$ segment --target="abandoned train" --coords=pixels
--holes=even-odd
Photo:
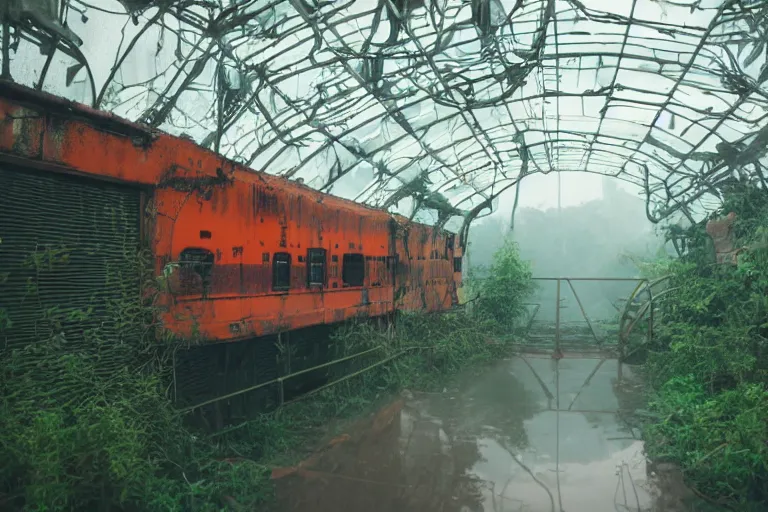
[[[109,296],[109,286],[101,278],[128,266],[126,254],[141,247],[151,250],[155,273],[166,276],[162,321],[167,330],[214,348],[200,349],[179,365],[187,379],[188,395],[201,399],[213,393],[225,393],[279,373],[273,364],[275,335],[286,333],[318,339],[307,330],[359,317],[387,318],[399,310],[445,311],[457,303],[461,277],[461,246],[453,234],[310,189],[302,184],[246,168],[192,143],[78,104],[12,84],[0,83],[0,262],[11,275],[0,303],[21,319],[12,326],[14,339],[31,339],[34,325],[24,321],[26,305],[17,303],[24,285],[23,255],[41,248],[67,247],[67,269],[37,283],[42,301],[77,303]],[[245,377],[227,385],[211,384],[210,374],[237,373],[236,365]]]

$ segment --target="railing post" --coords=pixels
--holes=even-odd
[[[601,341],[598,337],[596,332],[589,319],[585,309],[570,279],[566,279],[583,316],[594,338],[598,345],[601,345]]]
[[[559,353],[560,351],[560,311],[561,289],[561,279],[558,277],[556,287],[556,331],[555,336],[556,348],[556,352]]]

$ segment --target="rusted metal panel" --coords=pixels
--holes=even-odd
[[[449,234],[356,203],[320,193],[301,184],[248,169],[187,141],[48,95],[0,84],[0,159],[19,159],[56,172],[65,171],[106,180],[145,185],[142,233],[150,241],[158,274],[171,269],[168,290],[161,300],[167,312],[162,319],[167,328],[182,335],[196,335],[206,340],[234,340],[364,316],[380,316],[392,313],[396,308],[435,311],[450,308],[457,275],[452,264],[455,247]],[[323,285],[309,284],[309,249],[324,249],[322,272]],[[363,279],[345,281],[345,254],[351,267],[357,263]]]
[[[430,311],[449,310],[455,302],[454,298],[456,286],[453,268],[454,244],[455,236],[449,244],[450,234],[432,227],[411,222],[399,215],[396,219],[398,226],[396,232],[396,250],[400,261],[396,294],[396,308],[411,311],[423,310]]]
[[[713,219],[708,221],[706,225],[706,230],[713,242],[715,253],[717,263],[736,263],[740,250],[734,246],[733,225],[736,221],[736,214],[732,212],[722,219]]]

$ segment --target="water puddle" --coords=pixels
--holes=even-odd
[[[642,406],[641,385],[625,366],[620,379],[617,360],[582,357],[566,357],[558,360],[542,355],[525,355],[503,361],[455,391],[431,394],[409,393],[380,411],[362,428],[335,439],[323,450],[294,468],[278,468],[273,474],[277,487],[277,511],[453,512],[636,512],[640,511],[679,512],[694,510],[687,504],[691,495],[679,481],[665,476],[663,483],[648,470],[638,429],[631,423],[632,411]]]

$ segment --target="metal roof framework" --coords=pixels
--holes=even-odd
[[[499,195],[533,173],[584,171],[612,176],[638,185],[647,196],[647,216],[654,221],[711,207],[723,185],[736,176],[764,185],[768,135],[768,3],[764,0],[328,0],[60,0],[54,8],[28,7],[36,2],[12,0],[4,14],[2,48],[3,76],[67,97],[76,82],[83,84],[84,102],[172,133],[189,135],[201,144],[261,171],[301,180],[316,189],[440,224],[463,219],[465,230],[471,220],[492,210]]]

